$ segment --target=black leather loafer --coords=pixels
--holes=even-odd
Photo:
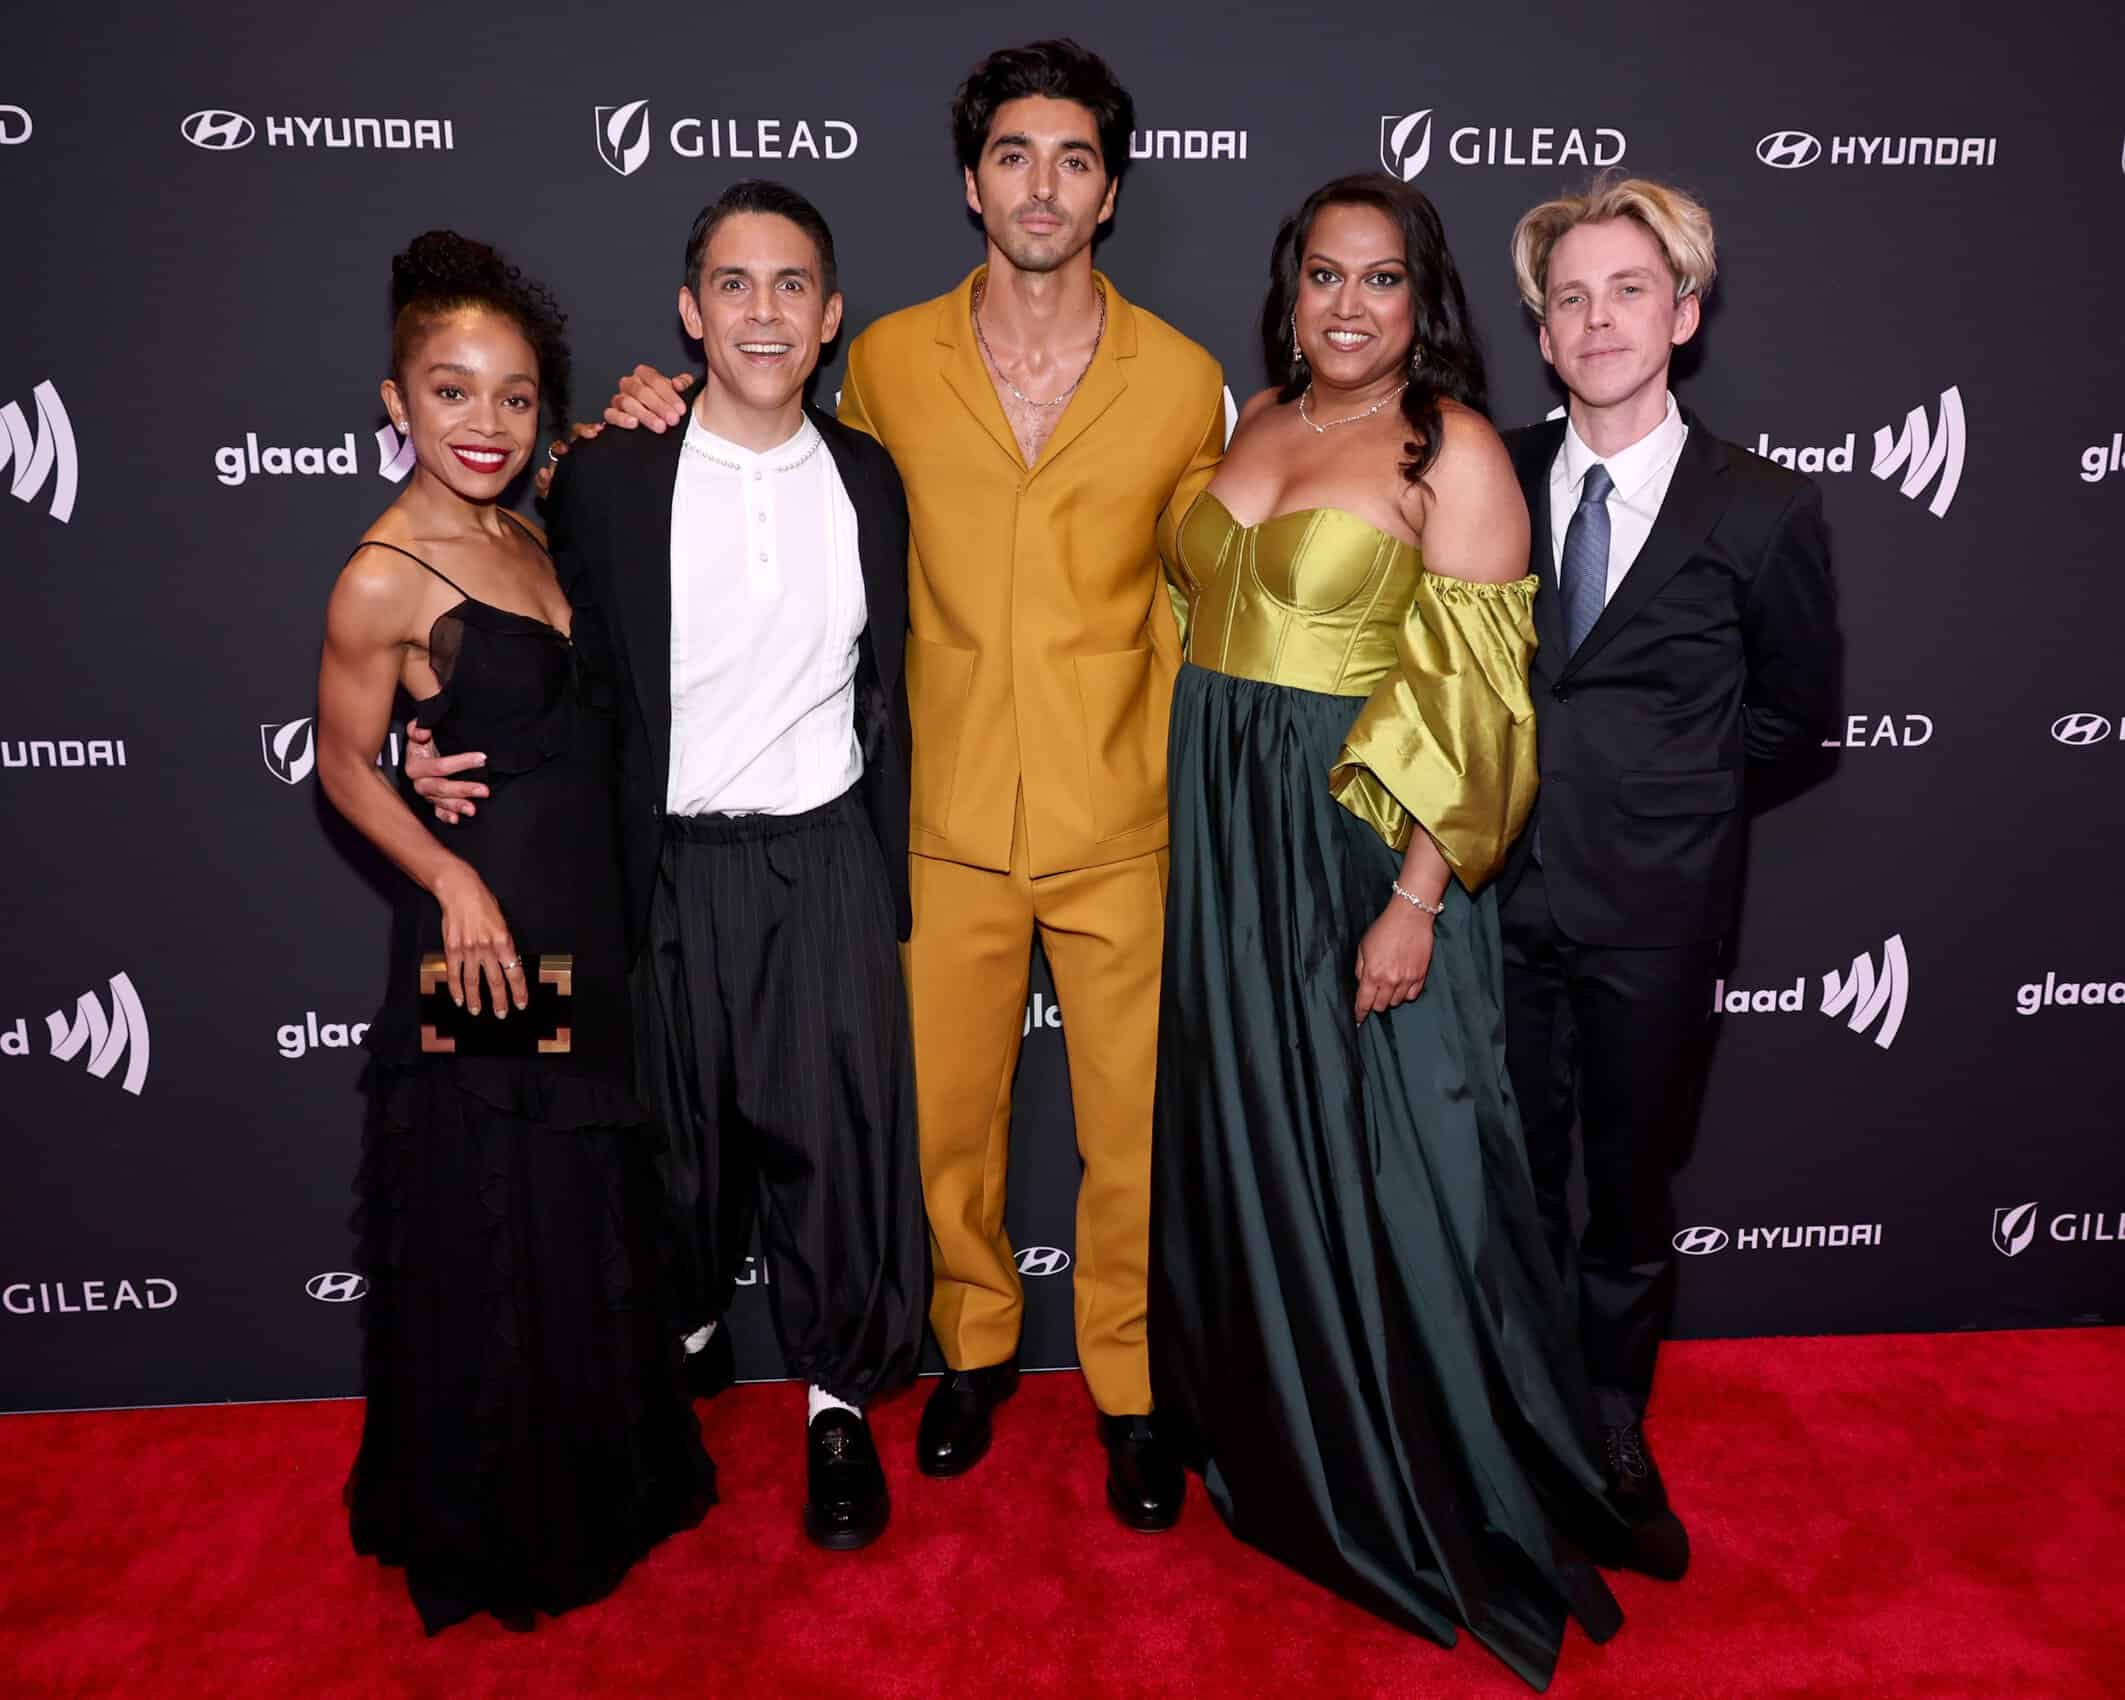
[[[971,1370],[947,1372],[933,1390],[925,1406],[918,1430],[917,1461],[921,1473],[934,1477],[952,1477],[971,1469],[988,1451],[992,1437],[991,1415],[995,1407],[1017,1389],[1018,1369],[1016,1359]]]
[[[1173,1528],[1180,1514],[1185,1492],[1185,1473],[1171,1446],[1162,1439],[1152,1415],[1116,1416],[1100,1415],[1100,1432],[1110,1460],[1106,1488],[1109,1505],[1124,1526],[1136,1532],[1153,1533]]]
[[[883,1532],[890,1518],[890,1501],[884,1475],[867,1421],[861,1414],[829,1407],[810,1422],[808,1437],[808,1499],[803,1516],[805,1531],[814,1543],[829,1550],[846,1551],[867,1546]]]

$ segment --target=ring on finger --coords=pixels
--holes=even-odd
[[[519,969],[522,965],[522,958],[512,958],[499,963],[500,968],[505,971],[511,971]]]
[[[558,464],[560,457],[560,446],[558,442],[549,444],[547,456],[550,463]]]

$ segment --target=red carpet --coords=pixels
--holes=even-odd
[[[1391,1630],[1230,1540],[1197,1490],[1178,1531],[1158,1538],[1125,1534],[1103,1509],[1100,1458],[1080,1380],[1034,1376],[1004,1411],[990,1461],[955,1483],[922,1480],[909,1462],[921,1388],[876,1413],[896,1492],[895,1525],[877,1546],[851,1557],[816,1553],[799,1534],[801,1393],[792,1386],[743,1387],[701,1409],[726,1496],[700,1529],[665,1545],[609,1600],[517,1636],[484,1619],[423,1640],[397,1575],[351,1555],[338,1495],[361,1415],[355,1402],[0,1419],[0,1694],[170,1697],[670,1695],[1015,1700],[1091,1697],[1508,1696],[1527,1692],[1473,1642],[1448,1652]],[[1682,1585],[1616,1579],[1629,1622],[1606,1648],[1572,1633],[1552,1693],[1576,1700],[1727,1700],[1739,1696],[1924,1696],[1931,1700],[2071,1700],[2125,1694],[2125,1329],[2062,1332],[1689,1343],[1665,1355],[1655,1441],[1698,1556]]]

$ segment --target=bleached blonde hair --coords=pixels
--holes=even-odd
[[[1676,299],[1707,294],[1716,273],[1715,235],[1710,213],[1698,200],[1680,189],[1648,179],[1597,177],[1584,193],[1560,197],[1534,207],[1519,220],[1512,237],[1511,250],[1517,284],[1525,305],[1539,322],[1546,320],[1546,286],[1550,258],[1555,245],[1567,232],[1581,225],[1624,219],[1635,220],[1651,235],[1676,279]]]

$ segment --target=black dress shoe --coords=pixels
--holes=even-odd
[[[856,1550],[875,1540],[890,1520],[890,1502],[885,1479],[866,1417],[840,1408],[827,1408],[810,1422],[808,1434],[808,1499],[803,1516],[805,1532],[818,1546],[837,1551]]]
[[[1171,1446],[1161,1436],[1154,1418],[1148,1415],[1113,1416],[1100,1415],[1100,1432],[1110,1460],[1106,1488],[1109,1505],[1124,1526],[1138,1532],[1159,1532],[1172,1528],[1179,1518],[1185,1492],[1185,1473]]]
[[[1679,1580],[1689,1567],[1690,1549],[1687,1531],[1669,1507],[1664,1485],[1646,1445],[1641,1424],[1605,1426],[1601,1431],[1603,1466],[1611,1501],[1628,1524],[1621,1546],[1610,1556],[1612,1564],[1664,1580]]]
[[[932,1477],[952,1477],[968,1471],[986,1454],[992,1439],[991,1412],[1017,1389],[1018,1369],[1015,1359],[970,1370],[946,1372],[930,1395],[919,1424],[916,1459],[921,1472]]]

